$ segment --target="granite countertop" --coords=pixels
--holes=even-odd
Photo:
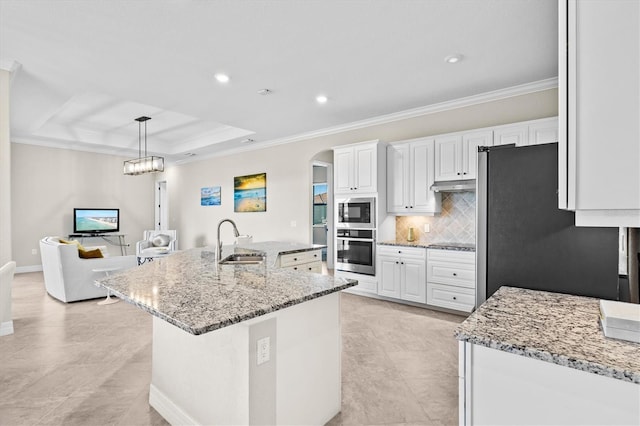
[[[599,322],[599,299],[508,287],[502,287],[459,326],[455,333],[456,339],[576,369],[633,383],[640,384],[640,344],[605,337]]]
[[[397,246],[406,247],[413,247],[426,248],[447,250],[458,251],[470,251],[475,252],[475,244],[458,243],[454,242],[434,243],[421,241],[417,241],[409,242],[405,240],[392,240],[388,241],[380,241],[376,244],[381,245]]]
[[[357,285],[356,280],[281,269],[274,266],[279,254],[316,250],[324,246],[294,244],[277,242],[265,242],[233,246],[224,246],[222,253],[223,258],[234,252],[261,251],[266,253],[267,259],[262,264],[230,265],[217,264],[213,247],[184,250],[131,269],[114,274],[96,283],[122,299],[194,335],[202,334],[253,318]]]

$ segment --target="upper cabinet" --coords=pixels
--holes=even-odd
[[[494,128],[493,146],[512,144],[520,146],[534,145],[548,143],[553,143],[558,141],[558,117],[552,117],[509,125],[501,126]]]
[[[576,226],[617,226],[640,227],[640,60],[640,2],[624,0],[560,0],[559,8],[559,207],[575,211]]]
[[[387,146],[387,212],[396,214],[427,215],[432,215],[441,211],[441,195],[430,190],[431,186],[434,182],[434,140],[430,138],[422,138],[393,144]]]
[[[378,191],[378,186],[379,172],[384,172],[378,170],[379,153],[380,145],[377,141],[373,141],[341,147],[334,147],[334,162],[335,174],[334,181],[335,193],[346,193],[350,194],[369,193],[374,193]]]
[[[476,179],[477,151],[478,146],[489,146],[493,145],[493,132],[489,130],[444,135],[435,138],[435,181],[444,181]]]

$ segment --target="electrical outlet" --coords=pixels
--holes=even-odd
[[[33,254],[31,255],[37,255],[38,253],[37,249],[33,248],[35,249],[32,249],[31,253]]]
[[[256,355],[257,365],[260,365],[269,361],[270,359],[270,337],[264,337],[264,338],[257,340],[256,347],[257,345],[256,351]]]
[[[430,224],[426,223],[424,225],[424,231],[425,233],[429,233],[430,231]]]

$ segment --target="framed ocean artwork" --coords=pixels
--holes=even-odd
[[[200,192],[201,194],[201,206],[221,206],[221,186],[214,186],[212,187],[203,187]]]
[[[262,212],[266,211],[267,202],[266,195],[266,173],[234,177],[234,212]]]

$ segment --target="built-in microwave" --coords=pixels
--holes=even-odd
[[[350,198],[346,199],[337,199],[337,220],[336,227],[341,228],[349,228],[372,229],[376,228],[375,211],[375,198]]]

